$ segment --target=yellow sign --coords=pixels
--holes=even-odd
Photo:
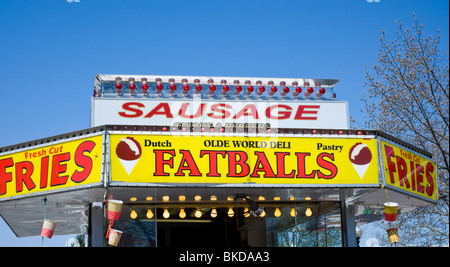
[[[437,201],[437,171],[435,162],[434,162],[415,153],[382,140],[381,145],[382,154],[386,184],[424,198]]]
[[[111,135],[110,139],[111,149],[111,180],[129,183],[191,183],[244,184],[248,183],[277,185],[290,184],[335,186],[346,185],[379,185],[376,139],[305,138],[281,137],[247,137],[225,136],[139,135]]]
[[[60,189],[70,188],[101,182],[102,148],[102,135],[92,137],[49,145],[38,148],[16,152],[12,154],[0,156],[0,199],[10,197]]]

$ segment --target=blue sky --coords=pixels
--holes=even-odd
[[[87,128],[90,120],[90,98],[92,94],[95,74],[201,75],[222,76],[308,78],[335,78],[341,80],[335,88],[338,99],[348,101],[350,114],[358,121],[357,127],[363,128],[365,116],[361,113],[365,67],[376,63],[381,31],[385,30],[388,37],[393,37],[396,29],[395,20],[401,19],[407,27],[411,25],[413,11],[425,29],[426,35],[435,34],[439,28],[442,36],[442,49],[448,49],[449,0],[380,0],[376,3],[369,0],[283,0],[277,1],[255,0],[165,0],[81,0],[74,2],[67,0],[0,0],[0,115],[0,147]],[[41,246],[40,238],[16,238],[0,218],[0,246]],[[46,245],[63,246],[66,236],[46,241]]]

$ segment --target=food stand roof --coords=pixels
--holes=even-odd
[[[379,146],[381,140],[386,141],[426,158],[430,158],[431,154],[418,148],[379,131],[326,129],[318,131],[311,129],[301,129],[285,131],[280,128],[273,133],[243,132],[224,133],[185,132],[171,132],[163,127],[157,128],[142,126],[105,125],[0,148],[0,161],[12,158],[18,162],[25,153],[29,156],[40,151],[50,152],[50,149],[64,146],[63,152],[69,153],[75,162],[72,164],[71,160],[59,161],[59,166],[67,166],[67,174],[78,173],[76,177],[67,175],[67,184],[55,184],[54,188],[46,187],[46,184],[35,182],[34,190],[26,175],[28,170],[23,166],[22,180],[23,192],[16,193],[8,187],[10,195],[0,197],[0,214],[18,237],[39,235],[44,215],[44,198],[46,198],[46,217],[57,221],[58,225],[55,234],[85,234],[87,230],[89,204],[93,202],[103,202],[111,194],[116,198],[123,199],[126,204],[132,204],[129,197],[136,197],[142,205],[147,205],[146,198],[151,193],[155,201],[162,198],[162,194],[176,195],[183,194],[190,200],[199,192],[206,195],[215,194],[221,199],[237,193],[245,193],[252,197],[264,194],[268,199],[278,196],[287,203],[292,197],[301,204],[308,195],[311,201],[339,201],[339,189],[351,190],[353,197],[347,200],[358,205],[356,220],[361,223],[381,218],[383,204],[386,200],[386,193],[389,193],[389,200],[399,203],[400,212],[436,203],[436,200],[420,196],[387,184],[387,179],[382,168],[383,162],[378,158],[380,179],[378,183],[367,186],[349,185],[335,185],[331,184],[323,186],[306,185],[246,184],[197,184],[131,183],[110,181],[110,136],[119,135],[138,135],[147,136],[151,135],[168,136],[174,135],[187,137],[196,136],[208,136],[216,138],[223,136],[252,137],[256,139],[260,136],[267,138],[275,136],[289,138],[332,138],[336,140],[352,138],[369,139],[376,139]],[[64,175],[66,170],[57,168],[53,177],[58,182]],[[8,164],[3,171],[3,175],[14,172]],[[85,169],[92,167],[89,177],[83,176]],[[37,164],[44,166],[42,157],[36,156]],[[368,217],[363,209],[371,208],[371,216]],[[204,197],[205,205],[211,204]],[[95,166],[89,165],[89,157]],[[3,183],[14,186],[14,182]],[[68,184],[73,180],[80,183]],[[60,155],[53,150],[55,157]]]

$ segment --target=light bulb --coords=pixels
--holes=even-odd
[[[247,207],[246,209],[245,207],[244,212],[244,217],[249,217],[250,215],[250,213]]]
[[[266,214],[264,209],[262,207],[262,213],[261,211],[260,217],[265,217]]]
[[[308,218],[309,217],[312,215],[312,210],[308,207],[305,212],[305,214]]]
[[[202,213],[200,209],[197,209],[195,213],[195,217],[198,218],[200,218],[202,215]]]
[[[294,207],[292,208],[290,213],[291,217],[295,217],[297,214],[297,212]]]
[[[228,213],[227,213],[229,217],[233,217],[234,216],[234,212],[232,208],[230,206]]]
[[[136,219],[137,217],[137,212],[135,210],[131,210],[130,216],[132,219]]]
[[[182,218],[182,219],[186,217],[186,214],[183,208],[181,208],[179,213],[179,217]]]
[[[276,208],[274,213],[275,217],[280,217],[281,216],[281,212],[279,208],[278,207]]]
[[[154,215],[151,209],[148,209],[146,216],[149,220],[150,219],[153,218],[153,214]]]
[[[217,217],[217,211],[214,207],[211,212],[211,217],[213,218]]]
[[[165,219],[169,218],[170,216],[170,214],[167,209],[164,209],[163,216]]]

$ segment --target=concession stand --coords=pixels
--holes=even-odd
[[[356,226],[383,219],[389,220],[395,229],[395,215],[437,203],[436,165],[430,153],[379,131],[350,129],[348,103],[336,99],[335,87],[338,80],[328,79],[129,75],[96,75],[91,106],[90,128],[0,148],[0,215],[18,237],[37,236],[76,234],[87,234],[89,246],[204,247],[248,247],[357,246]],[[43,220],[52,222],[52,228],[43,224]]]

